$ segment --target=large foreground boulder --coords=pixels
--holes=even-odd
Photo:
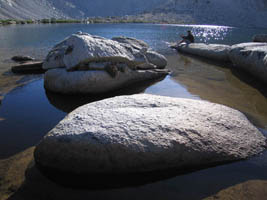
[[[259,79],[266,83],[267,83],[267,43],[240,43],[242,44],[233,45],[230,52],[229,53],[229,57],[231,61],[233,64],[250,73]]]
[[[168,73],[168,71],[159,71],[155,69],[164,69],[167,64],[167,59],[162,55],[149,49],[148,45],[144,42],[134,38],[122,37],[116,37],[112,39],[108,39],[101,37],[79,32],[70,36],[55,46],[48,54],[43,64],[43,69],[49,70],[48,71],[45,76],[45,88],[51,91],[65,94],[86,93],[94,93],[109,92],[112,90],[121,88],[133,83],[143,80],[143,81],[161,78],[165,77]]]
[[[199,169],[205,167],[247,158],[263,151],[265,147],[265,137],[247,119],[242,113],[222,105],[202,101],[158,96],[143,94],[142,95],[124,96],[116,97],[85,105],[73,111],[52,130],[47,134],[36,148],[34,155],[37,167],[47,174],[52,174],[52,178],[60,174],[64,177],[79,177],[78,181],[90,182],[91,176],[102,176],[108,179],[111,175],[128,177],[132,174],[147,173],[158,171],[164,171],[172,169],[183,170]]]
[[[171,47],[174,48],[181,52],[190,54],[206,58],[221,62],[229,62],[228,52],[229,52],[231,48],[229,45],[217,44],[211,44],[197,43],[185,44],[187,43],[182,43],[182,44]]]

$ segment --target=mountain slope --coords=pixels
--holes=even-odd
[[[38,19],[55,17],[56,18],[84,18],[94,16],[112,16],[135,15],[146,12],[146,15],[138,15],[139,19],[145,18],[147,21],[152,20],[160,22],[167,22],[174,23],[178,22],[204,24],[210,24],[234,26],[245,27],[267,27],[267,4],[267,0],[145,0],[90,0],[0,0],[0,19],[14,18],[17,19]]]
[[[184,14],[185,15],[189,15],[193,18],[196,23],[201,24],[214,24],[236,26],[263,27],[267,27],[267,9],[267,0],[168,0],[167,2],[153,10],[154,13],[174,13],[178,15]]]
[[[53,4],[46,0],[0,0],[0,19],[38,19],[54,17],[58,18],[62,17],[66,17],[67,16],[63,14],[63,12],[58,9],[54,8]]]
[[[164,0],[150,0],[148,1],[138,0],[80,0],[0,0],[0,18],[3,19],[13,18],[20,19],[37,19],[55,17],[85,18],[91,16],[114,16],[131,15],[136,14],[142,12],[146,9],[151,9],[159,5],[159,1],[160,2]]]

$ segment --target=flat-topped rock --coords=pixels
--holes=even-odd
[[[69,176],[78,177],[83,181],[90,182],[90,175],[102,175],[107,178],[111,174],[127,176],[131,174],[145,173],[173,169],[181,170],[198,169],[221,163],[244,159],[257,154],[265,149],[265,137],[247,119],[242,113],[228,107],[204,101],[166,97],[143,94],[141,95],[123,96],[107,99],[82,106],[72,112],[47,134],[37,146],[34,155],[37,167],[47,173],[60,173]]]
[[[254,35],[253,38],[253,42],[260,42],[267,43],[267,34],[257,34],[259,35]]]
[[[267,43],[240,43],[242,44],[233,45],[230,52],[229,53],[229,57],[232,63],[236,66],[250,73],[256,77],[260,80],[266,83],[267,83]]]
[[[190,54],[206,58],[221,62],[228,62],[230,61],[228,55],[228,53],[231,48],[229,45],[217,44],[212,44],[196,43],[192,43],[188,44],[182,43],[182,44],[175,46],[171,47],[174,48],[181,52]]]
[[[29,62],[25,62],[18,65],[13,66],[11,69],[11,70],[13,73],[22,74],[40,74],[45,73],[46,69],[45,71],[42,67],[43,62],[41,61],[27,61]]]

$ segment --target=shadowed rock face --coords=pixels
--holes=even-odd
[[[113,38],[112,40],[101,37],[79,32],[70,36],[55,46],[48,54],[43,64],[43,69],[49,70],[45,75],[45,88],[50,91],[65,94],[70,94],[101,93],[110,92],[134,83],[141,81],[163,78],[168,74],[168,70],[156,70],[165,68],[167,61],[164,56],[156,52],[149,50],[148,52],[148,45],[144,42],[134,38],[120,37]]]
[[[197,169],[201,167],[243,159],[261,152],[264,148],[266,138],[240,112],[224,106],[203,101],[156,96],[143,94],[139,95],[116,97],[93,103],[80,107],[71,113],[52,130],[46,136],[37,147],[34,154],[37,165],[43,170],[58,171],[62,173],[79,175],[82,179],[83,175],[98,174],[102,175],[115,174],[122,175],[138,173],[147,173],[159,170],[166,170],[174,168],[179,170],[192,169]]]
[[[229,57],[233,64],[250,73],[256,77],[260,80],[266,83],[267,83],[267,43],[240,43],[242,44],[233,45],[230,52],[229,53]]]
[[[253,37],[253,42],[265,42],[266,44],[267,40],[267,34],[259,34],[254,36]]]
[[[97,94],[111,92],[118,89],[127,87],[135,83],[151,80],[155,80],[163,78],[169,73],[163,69],[163,71],[157,70],[133,70],[127,67],[124,72],[118,71],[114,78],[107,72],[102,70],[84,71],[78,71],[68,72],[64,69],[52,69],[45,73],[44,82],[46,90],[52,91],[56,93],[67,94]]]

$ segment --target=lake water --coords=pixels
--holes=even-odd
[[[169,96],[205,100],[226,105],[241,111],[266,135],[267,129],[267,89],[259,82],[249,75],[230,68],[226,65],[218,65],[209,61],[179,54],[175,51],[168,48],[169,44],[178,40],[180,34],[186,34],[186,30],[191,29],[198,42],[232,44],[251,41],[253,35],[259,33],[267,33],[267,30],[259,29],[243,29],[232,27],[204,26],[193,26],[137,24],[62,24],[60,25],[28,25],[4,26],[0,27],[0,95],[5,96],[0,106],[0,189],[6,185],[1,183],[1,162],[27,151],[27,149],[37,144],[43,136],[71,111],[81,105],[107,97],[103,96],[68,97],[49,93],[43,89],[43,75],[27,76],[20,76],[12,74],[9,70],[13,63],[8,59],[15,55],[29,55],[42,60],[53,45],[73,33],[81,31],[109,38],[122,35],[137,38],[145,41],[154,49],[164,54],[168,60],[168,68],[173,72],[162,81],[157,83],[138,86],[112,95],[140,93],[146,93]],[[133,199],[200,199],[215,193],[220,190],[244,181],[256,179],[267,180],[267,152],[252,159],[195,172],[138,187],[110,190],[83,192],[72,197],[73,191],[60,189],[61,193],[54,196],[67,199],[62,193],[69,194],[68,199],[90,197],[94,199],[106,199],[108,195],[112,199],[120,199],[124,198]],[[45,196],[45,191],[41,189],[43,180],[37,190]]]

